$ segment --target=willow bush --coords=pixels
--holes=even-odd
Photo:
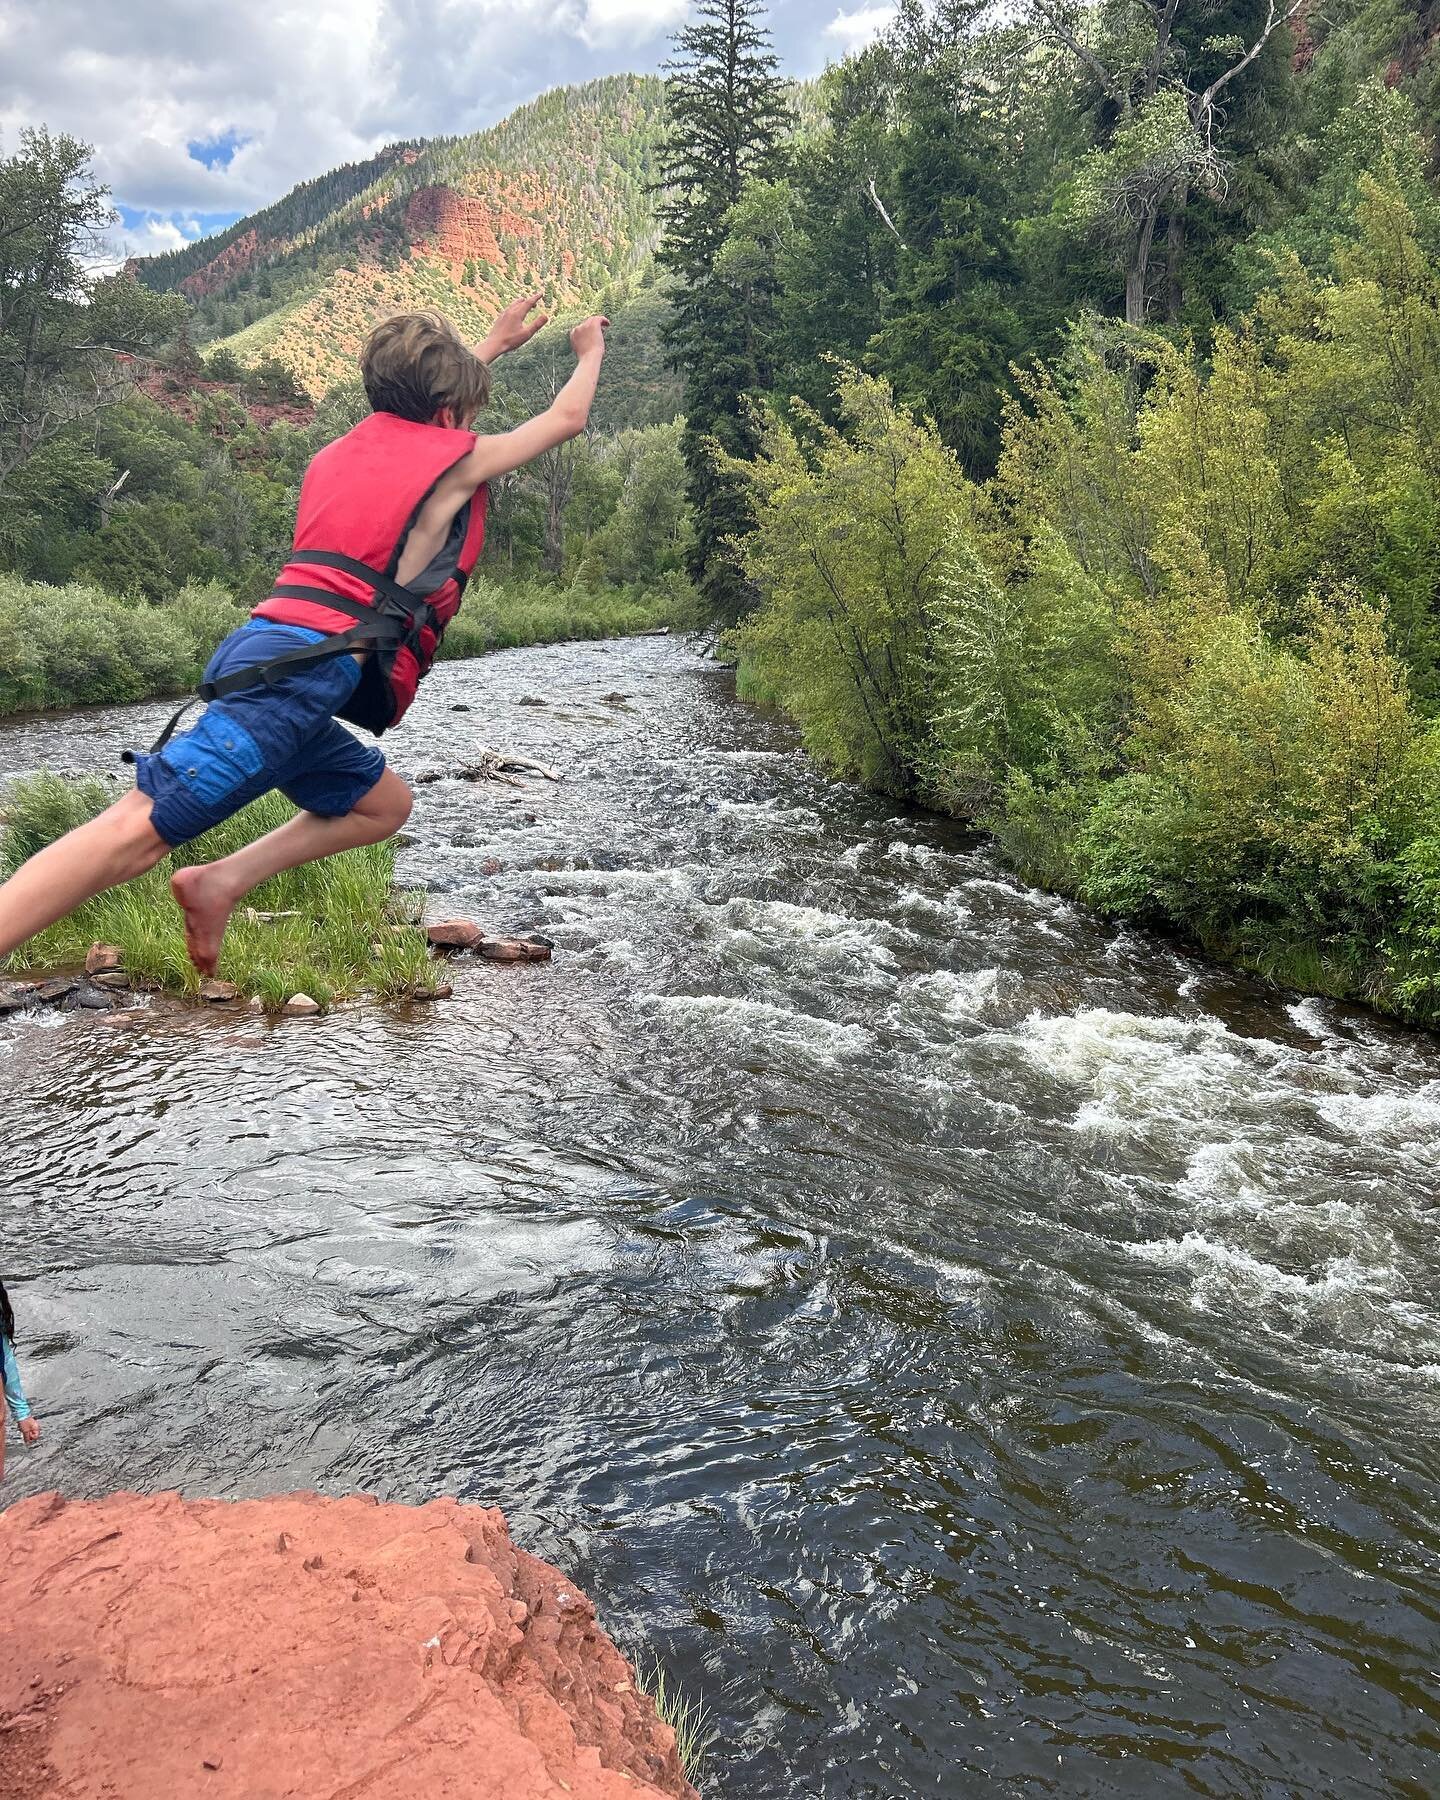
[[[1440,1020],[1440,466],[1440,273],[1398,179],[1363,176],[1353,227],[1326,277],[1281,255],[1270,291],[1201,355],[1174,337],[1081,318],[1052,365],[1018,374],[996,477],[970,484],[930,423],[899,406],[883,381],[844,368],[835,386],[836,427],[802,406],[768,412],[760,457],[746,470],[757,528],[739,548],[763,605],[738,634],[743,692],[783,705],[831,767],[986,825],[1021,871],[1116,914],[1169,926],[1245,963],[1329,992],[1358,994],[1418,1019]]]

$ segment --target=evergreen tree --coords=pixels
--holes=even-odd
[[[727,546],[749,526],[747,501],[741,484],[715,462],[715,443],[730,457],[749,459],[758,445],[747,398],[765,387],[774,334],[774,283],[722,263],[722,252],[749,183],[771,181],[781,172],[788,113],[759,0],[701,0],[695,22],[679,34],[666,77],[671,129],[662,156],[662,264],[676,278],[675,315],[666,335],[670,358],[685,380],[686,424],[683,449],[696,528],[690,570],[717,616],[737,619],[751,604],[750,587]]]
[[[892,380],[900,397],[932,417],[972,474],[990,474],[998,454],[1000,410],[1011,362],[1022,354],[1027,339],[1018,308],[1021,279],[1008,208],[1007,147],[990,108],[975,96],[955,96],[949,83],[932,72],[912,78],[897,188],[896,224],[904,243],[892,315],[871,342],[871,361]]]

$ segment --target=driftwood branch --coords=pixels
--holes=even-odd
[[[432,785],[447,780],[495,782],[519,788],[524,784],[515,777],[519,774],[535,774],[555,783],[562,779],[561,771],[533,760],[486,749],[482,751],[479,762],[420,774],[414,777],[414,786]]]

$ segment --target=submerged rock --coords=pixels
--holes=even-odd
[[[118,1003],[116,996],[105,988],[92,982],[82,982],[75,985],[62,999],[61,1005],[64,1010],[71,1011],[79,1010],[103,1012],[112,1010]]]
[[[60,1005],[79,989],[82,984],[79,977],[67,976],[45,980],[35,985],[31,991],[36,1001],[43,1005],[50,1006]]]
[[[674,1741],[577,1587],[512,1543],[501,1513],[441,1499],[419,1509],[308,1494],[239,1503],[121,1494],[96,1502],[68,1502],[53,1493],[17,1503],[0,1516],[0,1765],[12,1800],[154,1800],[158,1796],[246,1800],[359,1793],[384,1772],[376,1791],[398,1800],[464,1795],[467,1800],[697,1800],[679,1764]]]

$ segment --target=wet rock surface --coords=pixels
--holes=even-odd
[[[302,1495],[248,1502],[187,1501],[172,1493],[72,1503],[46,1493],[0,1514],[0,1790],[8,1800],[272,1800],[374,1793],[472,1800],[695,1800],[673,1741],[581,1592],[555,1570],[514,1546],[501,1513],[444,1499],[416,1508]]]

